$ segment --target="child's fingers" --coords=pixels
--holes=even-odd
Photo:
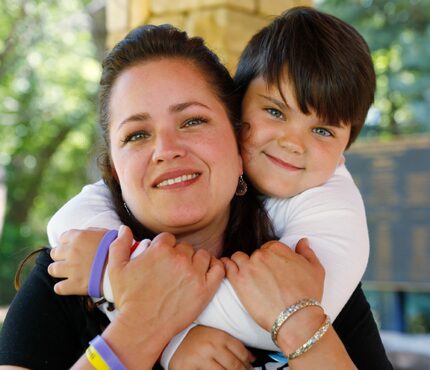
[[[58,278],[63,278],[68,277],[68,274],[67,263],[63,261],[57,261],[59,262],[54,262],[49,265],[48,266],[47,270],[49,274],[53,277]]]
[[[66,248],[61,244],[54,248],[51,248],[50,252],[50,256],[54,261],[58,261],[63,260],[66,258],[66,253],[65,253],[67,248]]]
[[[217,363],[221,365],[223,369],[249,370],[249,363],[243,360],[236,355],[236,353],[231,350],[231,347],[235,347],[231,344],[234,342],[231,338],[226,343],[223,351],[219,353],[215,359]]]
[[[54,285],[54,290],[56,294],[61,295],[79,295],[83,296],[88,294],[88,287],[87,282],[83,280],[69,279],[65,279],[58,282]]]
[[[54,285],[54,292],[58,295],[69,295],[73,294],[72,290],[70,289],[69,288],[68,279],[66,279],[59,282]]]
[[[255,361],[255,358],[249,350],[244,346],[242,342],[241,342],[235,338],[231,338],[231,340],[227,341],[226,344],[227,347],[234,355],[245,367],[248,370],[249,366],[251,362]]]

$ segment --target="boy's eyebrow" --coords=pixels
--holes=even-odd
[[[288,109],[289,107],[287,103],[281,100],[279,100],[275,98],[261,94],[257,94],[261,97],[271,102],[279,107],[279,108],[284,109]]]

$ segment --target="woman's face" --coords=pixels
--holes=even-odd
[[[139,221],[154,232],[168,231],[177,234],[190,232],[207,228],[213,232],[221,227],[223,231],[228,219],[230,201],[234,195],[242,168],[242,164],[233,130],[223,105],[200,72],[192,63],[182,59],[162,59],[142,63],[123,72],[114,84],[110,102],[110,135],[112,160],[121,187],[124,200],[131,211]]]

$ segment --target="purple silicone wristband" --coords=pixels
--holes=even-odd
[[[117,238],[118,234],[118,230],[109,230],[104,236],[100,242],[95,256],[93,262],[91,270],[90,275],[88,286],[88,293],[90,297],[99,298],[101,297],[100,287],[102,275],[109,248],[112,242]]]
[[[99,334],[93,340],[88,343],[93,346],[104,361],[108,365],[110,370],[127,370],[120,360],[104,340]]]

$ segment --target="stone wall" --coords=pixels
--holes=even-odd
[[[151,23],[155,24],[170,23],[186,31],[193,36],[200,36],[204,38],[209,46],[218,54],[232,72],[235,68],[237,60],[246,43],[255,32],[267,24],[274,16],[291,7],[302,5],[312,6],[312,0],[106,0],[107,10],[108,47],[111,47],[131,29],[139,25]]]

